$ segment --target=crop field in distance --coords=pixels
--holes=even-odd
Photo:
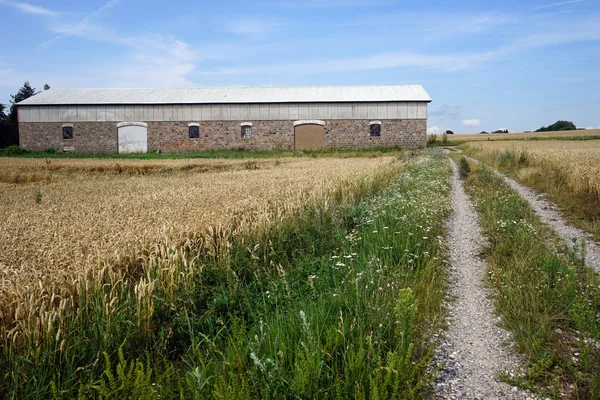
[[[555,140],[519,141],[480,141],[468,143],[468,151],[495,165],[539,192],[545,193],[566,212],[568,219],[600,240],[600,140]]]
[[[570,138],[580,138],[600,136],[600,129],[590,129],[588,130],[571,130],[565,131],[543,132],[512,133],[504,134],[460,134],[448,135],[448,140],[453,141],[467,142],[482,141],[495,141],[518,140],[538,140]]]

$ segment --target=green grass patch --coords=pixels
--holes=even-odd
[[[126,154],[108,153],[80,153],[60,152],[51,148],[40,151],[32,151],[20,148],[17,146],[11,146],[0,150],[0,157],[44,158],[103,159],[202,159],[222,158],[227,159],[260,158],[301,157],[303,156],[314,157],[375,157],[383,155],[398,155],[402,152],[402,148],[398,146],[390,147],[379,147],[355,149],[342,149],[320,150],[304,151],[282,150],[211,150],[187,153],[159,153],[155,152]]]
[[[403,172],[389,188],[390,176],[383,176],[373,185],[357,185],[351,202],[340,201],[335,193],[327,203],[311,205],[276,226],[263,226],[246,235],[234,236],[218,230],[184,248],[158,248],[156,257],[122,280],[91,285],[87,295],[77,299],[72,311],[41,338],[30,335],[36,327],[11,343],[3,342],[0,360],[0,398],[75,398],[213,398],[217,399],[274,398],[428,398],[436,369],[432,367],[430,338],[443,325],[446,273],[444,238],[449,211],[450,167],[441,152],[407,154]]]
[[[471,165],[472,171],[465,183],[465,189],[472,198],[480,215],[484,235],[490,239],[484,253],[489,266],[489,283],[495,293],[496,306],[502,316],[505,327],[513,332],[518,350],[527,356],[527,375],[521,382],[512,382],[558,398],[600,398],[600,283],[597,274],[590,268],[583,265],[581,253],[556,250],[565,247],[560,245],[553,231],[539,221],[527,203],[508,187],[489,167]]]

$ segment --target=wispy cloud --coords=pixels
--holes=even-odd
[[[49,47],[65,37],[75,37],[92,41],[110,43],[127,49],[126,55],[120,61],[120,65],[114,67],[103,65],[102,70],[95,73],[97,80],[108,82],[110,86],[139,87],[173,87],[191,85],[186,77],[195,69],[196,54],[187,43],[169,35],[146,35],[124,34],[94,23],[96,17],[119,4],[122,0],[109,0],[103,5],[80,20],[68,25],[60,24],[52,25],[51,30],[56,36],[40,45],[44,47]]]
[[[59,15],[59,13],[50,9],[40,6],[33,5],[28,3],[4,0],[0,0],[0,4],[3,4],[12,7],[21,11],[25,13],[30,14],[46,16],[50,16],[50,17]]]
[[[222,68],[210,70],[198,71],[202,75],[229,75],[255,73],[300,73],[305,74],[350,71],[379,70],[406,67],[416,67],[444,71],[455,71],[467,69],[488,60],[497,58],[494,52],[487,52],[471,54],[466,53],[442,55],[434,54],[425,54],[410,52],[387,52],[358,57],[339,58],[323,61],[276,64]]]
[[[0,66],[0,87],[10,87],[14,86],[15,81],[21,80],[19,79],[17,71],[12,68],[8,66]]]
[[[40,45],[42,47],[48,47],[62,38],[69,36],[90,37],[101,37],[108,34],[106,31],[92,25],[92,21],[95,17],[117,5],[122,0],[110,0],[102,6],[75,23],[66,25],[64,24],[58,24],[52,27],[53,32],[57,34],[56,36]]]
[[[557,2],[544,5],[535,7],[531,10],[537,10],[550,8],[559,7],[561,6],[573,4],[580,3],[584,2],[586,0],[566,0],[568,1]]]
[[[494,32],[498,27],[519,22],[519,18],[505,14],[496,13],[496,14],[489,13],[483,14],[478,13],[474,14],[449,14],[434,13],[430,14],[401,17],[410,21],[418,21],[418,25],[415,30],[422,30],[424,35],[422,39],[429,40],[445,40],[459,36],[479,35],[488,32]],[[393,23],[397,24],[398,18],[394,18]]]
[[[282,25],[281,23],[255,18],[238,18],[240,19],[230,20],[225,24],[227,30],[232,33],[240,35],[256,37],[262,37],[279,29]]]
[[[376,7],[390,3],[390,0],[286,0],[277,3],[278,6],[300,8],[353,8],[372,7]]]
[[[439,127],[435,125],[430,127],[427,130],[427,134],[439,134],[441,131]]]
[[[454,118],[459,117],[460,113],[461,106],[456,106],[448,105],[444,104],[438,109],[430,111],[429,114],[433,116],[446,116]]]
[[[494,61],[505,60],[536,49],[581,42],[600,41],[600,25],[596,24],[596,19],[590,16],[590,18],[563,22],[563,29],[557,32],[553,25],[535,27],[529,30],[538,32],[514,37],[507,42],[481,51],[449,52],[445,53],[437,51],[426,52],[401,50],[384,52],[376,52],[359,56],[349,57],[335,57],[318,60],[290,62],[284,63],[223,65],[218,67],[200,70],[196,73],[201,76],[234,75],[243,76],[247,74],[317,74],[356,71],[371,71],[402,68],[419,68],[445,72],[451,72],[475,69]],[[438,112],[454,112],[451,110],[438,110]]]
[[[471,127],[475,127],[480,125],[480,120],[478,119],[464,119],[466,120],[462,120],[462,125]]]

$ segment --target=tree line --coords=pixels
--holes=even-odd
[[[11,95],[10,106],[0,103],[0,148],[7,147],[13,145],[19,145],[18,120],[17,103],[26,99],[38,93],[35,88],[34,89],[27,80],[15,95]],[[44,90],[50,89],[50,85],[46,84],[44,86]]]

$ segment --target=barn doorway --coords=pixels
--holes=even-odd
[[[147,124],[139,122],[125,122],[117,124],[118,132],[118,151],[120,154],[125,153],[147,153]]]
[[[298,121],[294,122],[294,148],[296,151],[325,149],[325,130],[323,121],[313,120],[308,120],[306,121]]]

